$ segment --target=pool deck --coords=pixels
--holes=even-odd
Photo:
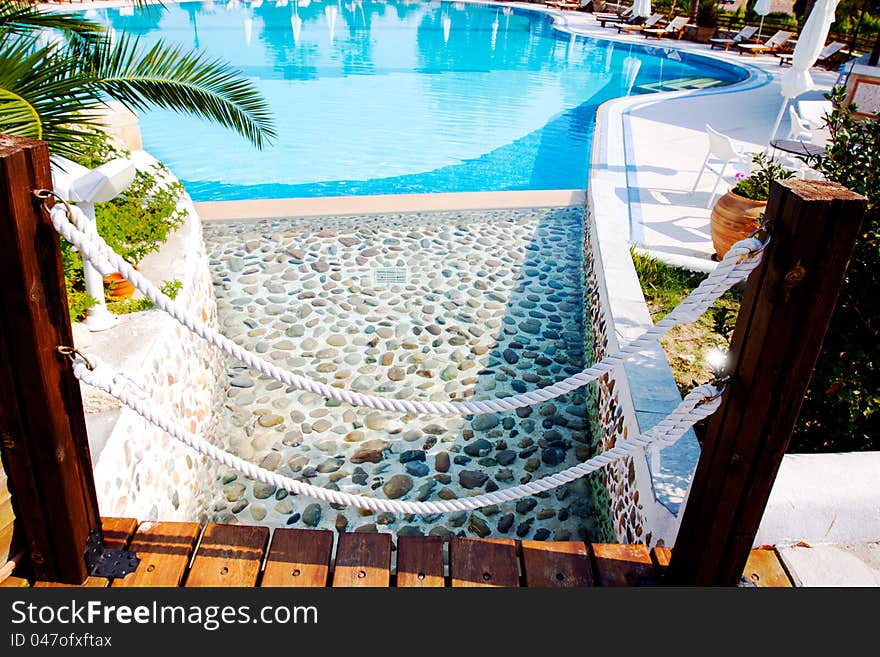
[[[319,216],[345,214],[373,214],[387,212],[417,212],[454,210],[582,206],[585,201],[585,193],[581,190],[544,190],[537,191],[484,192],[385,195],[231,201],[199,202],[194,204],[201,219],[210,221],[223,220],[249,220],[285,217]]]
[[[707,170],[695,192],[691,191],[708,149],[705,124],[731,137],[747,152],[761,151],[767,147],[773,122],[782,104],[779,77],[787,68],[780,67],[778,58],[772,55],[752,56],[710,49],[708,45],[687,41],[646,39],[643,35],[620,35],[611,27],[602,28],[590,13],[550,10],[557,18],[557,27],[575,34],[611,40],[623,44],[639,44],[705,55],[750,68],[752,75],[749,80],[718,90],[674,92],[634,96],[607,102],[595,136],[601,151],[594,150],[594,170],[591,174],[591,184],[602,174],[596,164],[622,163],[622,169],[612,182],[615,199],[604,196],[615,209],[630,226],[630,241],[664,260],[696,269],[708,270],[715,267],[710,258],[714,252],[709,231],[710,208],[706,207],[716,177]],[[818,98],[835,83],[839,74],[814,68],[810,71],[817,89],[798,98]],[[786,115],[777,132],[784,136],[789,128]],[[511,3],[534,8],[534,4]],[[719,187],[719,194],[725,190],[723,182]]]

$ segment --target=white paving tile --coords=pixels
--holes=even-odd
[[[776,547],[785,567],[798,587],[873,587],[880,586],[880,542],[870,543],[816,544],[809,546]]]

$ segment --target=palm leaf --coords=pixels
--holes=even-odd
[[[59,56],[53,47],[36,48],[32,39],[19,38],[0,41],[0,133],[16,135],[45,140],[53,153],[70,157],[81,153],[97,122],[96,117],[88,115],[88,111],[98,109],[103,103],[99,90],[76,76],[76,64],[67,58]]]
[[[270,109],[253,84],[227,63],[217,59],[210,59],[198,52],[186,52],[160,41],[144,52],[137,40],[122,35],[113,44],[107,37],[95,48],[91,59],[80,59],[83,72],[107,95],[122,102],[134,110],[144,109],[151,105],[190,114],[216,122],[239,133],[260,149],[276,137]]]
[[[73,13],[54,13],[42,12],[38,10],[28,2],[20,0],[0,0],[0,39],[21,36],[32,36],[41,30],[48,29],[59,30],[69,37],[79,38],[91,42],[96,41],[102,37],[106,29],[99,23]]]

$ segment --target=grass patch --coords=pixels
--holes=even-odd
[[[676,383],[683,395],[694,386],[711,380],[713,376],[712,370],[707,360],[707,353],[714,348],[727,349],[742,297],[741,291],[734,289],[725,293],[710,309],[694,323],[676,326],[660,340],[671,366]],[[638,253],[631,249],[632,257],[652,319],[655,323],[676,307],[707,275],[667,265],[653,258]]]

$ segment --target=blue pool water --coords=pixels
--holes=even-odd
[[[736,82],[746,76],[742,69],[682,54],[658,42],[642,46],[575,37],[553,30],[548,18],[537,13],[461,3],[405,1],[289,0],[233,2],[195,2],[136,10],[133,15],[121,15],[119,10],[101,10],[99,16],[119,31],[140,35],[147,44],[162,39],[227,59],[252,80],[271,103],[280,137],[261,153],[231,132],[192,118],[158,110],[141,114],[144,146],[173,170],[196,201],[373,194],[585,188],[596,108],[610,98],[658,90]]]

